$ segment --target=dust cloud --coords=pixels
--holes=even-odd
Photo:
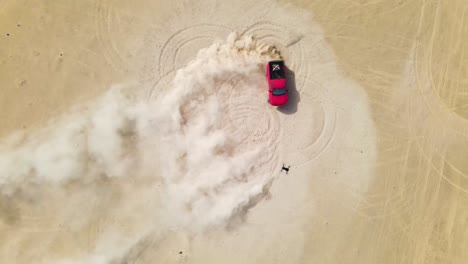
[[[16,255],[25,250],[19,258],[29,262],[45,252],[55,252],[42,257],[44,262],[75,263],[104,263],[121,258],[153,232],[162,232],[170,228],[181,228],[193,231],[201,231],[208,227],[232,228],[241,223],[249,210],[268,195],[268,191],[274,180],[275,174],[263,165],[261,156],[268,155],[269,146],[247,142],[228,131],[232,123],[225,114],[227,96],[220,91],[224,83],[238,79],[245,80],[235,88],[264,91],[262,66],[267,60],[281,57],[274,47],[258,42],[251,36],[241,36],[231,33],[226,40],[219,40],[209,47],[199,51],[196,57],[183,68],[178,70],[172,83],[154,100],[148,100],[146,89],[135,84],[115,86],[96,101],[75,109],[67,116],[50,122],[48,126],[32,134],[16,134],[2,141],[0,152],[0,193],[2,197],[0,224],[7,246],[2,246],[2,256]],[[45,238],[34,233],[58,228],[54,235]],[[14,228],[28,226],[33,232],[15,233]],[[58,248],[75,248],[70,252],[61,252]],[[28,220],[28,215],[36,215],[35,221]],[[91,229],[97,225],[99,230]]]
[[[272,47],[259,44],[251,37],[238,38],[236,34],[231,34],[228,38],[227,43],[217,42],[209,48],[200,51],[196,59],[177,73],[171,93],[158,104],[163,106],[158,113],[163,115],[157,119],[163,120],[167,116],[171,117],[168,124],[160,122],[163,138],[160,146],[165,160],[164,166],[161,166],[163,176],[167,183],[169,194],[168,201],[176,202],[177,212],[188,212],[189,216],[176,217],[185,225],[196,223],[201,226],[217,223],[230,224],[245,213],[245,209],[252,206],[252,202],[265,194],[272,179],[272,171],[266,171],[257,163],[261,155],[266,155],[270,146],[243,145],[239,138],[229,136],[226,128],[228,118],[222,110],[226,98],[218,95],[223,82],[229,79],[248,79],[254,76],[253,81],[237,89],[264,90],[259,81],[263,79],[261,67],[267,60],[280,57]]]

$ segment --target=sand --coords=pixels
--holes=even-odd
[[[103,1],[82,1],[74,3],[36,2],[0,0],[0,103],[1,107],[0,150],[0,263],[465,263],[468,259],[467,185],[466,146],[468,104],[464,88],[468,83],[465,11],[468,5],[464,0],[442,1],[293,1],[286,4],[269,1],[202,2]],[[277,109],[266,105],[261,64],[279,54],[285,59],[295,83],[291,105]],[[289,173],[279,172],[283,163],[291,166]]]

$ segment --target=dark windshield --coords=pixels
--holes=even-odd
[[[273,61],[269,63],[270,77],[270,79],[281,79],[285,78],[284,69],[284,62],[282,61]]]
[[[273,90],[272,94],[277,96],[282,95],[286,93],[286,88],[283,88],[279,89],[273,89]]]

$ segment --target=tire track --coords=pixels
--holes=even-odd
[[[322,105],[316,101],[309,104],[314,106],[309,108],[303,115],[310,118],[303,118],[294,120],[291,125],[292,128],[304,123],[310,124],[308,129],[299,134],[294,131],[285,132],[289,135],[293,135],[294,140],[287,140],[285,135],[286,145],[285,143],[286,152],[292,155],[296,161],[295,166],[302,166],[312,161],[327,149],[335,137],[336,131],[337,113],[330,106]]]
[[[223,38],[229,34],[231,30],[225,26],[214,24],[204,23],[183,28],[172,34],[162,46],[160,54],[158,58],[158,67],[160,76],[164,76],[170,72],[184,66],[176,64],[177,53],[179,53],[181,48],[188,45],[195,40],[200,39],[200,36],[206,37],[207,39],[212,38],[211,42],[217,38]],[[193,49],[194,55],[201,48],[199,47]]]
[[[258,167],[262,167],[262,172],[267,173],[274,173],[278,163],[279,157],[277,148],[282,130],[277,112],[267,106],[264,100],[267,96],[260,90],[258,90],[246,83],[243,79],[233,80],[237,76],[234,76],[223,82],[217,94],[220,101],[226,102],[223,106],[223,112],[225,113],[227,122],[223,124],[224,129],[228,132],[231,137],[240,142],[241,147],[251,148],[257,146],[269,149],[257,161]]]
[[[287,124],[281,124],[284,128],[280,137],[283,144],[284,152],[291,156],[289,159],[297,161],[293,166],[302,166],[313,160],[327,149],[335,136],[336,130],[337,114],[335,109],[332,104],[324,101],[327,95],[321,94],[327,89],[316,89],[322,85],[316,83],[312,83],[311,68],[317,68],[307,60],[310,56],[308,51],[318,42],[322,41],[319,34],[317,42],[313,41],[305,48],[302,34],[285,28],[271,21],[260,21],[248,27],[243,32],[243,34],[254,34],[258,39],[275,44],[281,53],[289,68],[294,71],[296,87],[295,87],[300,96],[300,104],[307,108],[302,108],[295,114],[296,118],[287,121]],[[304,131],[296,131],[294,127],[301,127],[304,123],[309,124],[308,128]]]
[[[228,27],[215,24],[203,23],[180,29],[170,35],[166,41],[161,46],[160,52],[156,59],[150,61],[145,68],[152,69],[150,72],[155,72],[159,73],[159,77],[155,78],[148,94],[148,98],[153,101],[157,99],[161,93],[165,91],[174,77],[177,70],[182,67],[184,62],[179,62],[178,57],[181,49],[186,48],[194,53],[188,58],[193,58],[201,47],[200,46],[190,47],[196,41],[203,39],[207,40],[208,45],[211,45],[214,40],[218,38],[223,38],[229,34],[230,30]],[[196,32],[201,32],[198,34],[193,34],[194,30]]]
[[[172,63],[174,65],[183,65],[187,62],[183,60],[185,59],[180,59],[179,55],[184,48],[191,45],[195,45],[193,43],[200,40],[207,40],[206,42],[212,44],[210,43],[214,40],[212,36],[204,35],[206,36],[195,36],[187,39],[180,43],[177,50],[175,52]],[[192,49],[190,50],[198,50],[201,48],[197,48],[191,47]],[[174,67],[177,68],[179,67]]]
[[[255,161],[254,175],[272,175],[277,172],[279,162],[278,145],[282,133],[278,113],[266,103],[266,90],[259,87],[265,84],[259,81],[264,79],[262,74],[255,76],[245,76],[233,73],[225,76],[214,85],[206,88],[201,94],[208,96],[214,95],[220,106],[220,113],[223,117],[219,129],[225,132],[228,138],[236,142],[235,152],[243,153],[260,148],[264,150]],[[178,30],[167,39],[162,46],[158,59],[157,66],[160,77],[149,93],[149,100],[157,100],[161,92],[165,91],[170,87],[176,71],[184,66],[186,62],[179,58],[193,58],[201,48],[200,41],[207,41],[207,46],[212,45],[215,39],[223,39],[232,31],[224,26],[209,24],[199,24]],[[193,51],[193,57],[186,53],[181,52]]]
[[[424,52],[420,46],[415,46],[412,60],[411,71],[414,75],[414,83],[418,92],[421,96],[421,102],[429,114],[431,120],[443,125],[441,130],[430,131],[426,138],[416,141],[419,150],[426,163],[446,182],[454,188],[459,190],[464,193],[468,193],[468,174],[453,165],[451,161],[447,159],[447,153],[439,154],[431,139],[432,138],[446,138],[448,134],[452,134],[454,138],[465,140],[466,138],[462,132],[466,127],[466,122],[462,123],[461,127],[458,127],[452,123],[447,125],[447,116],[443,112],[444,106],[441,102],[442,99],[435,90],[437,86],[433,76],[433,52],[436,32],[440,19],[440,3],[438,3],[427,50],[426,58]],[[420,28],[422,27],[425,16],[423,8],[420,20]],[[412,133],[417,133],[416,128],[410,126]],[[442,165],[434,163],[438,159],[443,161]],[[426,65],[419,62],[426,61]],[[451,171],[452,175],[448,174],[447,171]],[[436,105],[435,111],[432,105]],[[426,146],[430,146],[428,151]],[[418,30],[418,35],[421,33]]]
[[[288,141],[288,153],[300,157],[297,165],[302,165],[312,160],[326,149],[334,137],[336,122],[336,114],[334,108],[328,107],[321,110],[315,106],[320,103],[315,97],[303,92],[309,75],[309,64],[305,61],[306,51],[302,44],[300,35],[286,30],[282,27],[269,21],[261,21],[251,25],[242,31],[242,35],[254,35],[258,40],[268,43],[273,43],[281,51],[290,67],[295,70],[297,90],[301,93],[302,101],[309,101],[315,108],[311,110],[305,110],[292,126],[305,122],[312,124],[307,131],[299,134],[295,131],[285,132],[280,124],[280,120],[276,111],[264,109],[266,95],[249,93],[253,89],[243,89],[238,87],[247,85],[241,81],[235,81],[232,76],[223,82],[217,93],[219,101],[224,105],[223,110],[227,117],[228,123],[224,125],[224,129],[228,131],[229,135],[244,144],[262,144],[266,146],[275,146],[289,135],[293,135],[301,140]],[[172,34],[163,45],[158,60],[158,70],[161,77],[154,86],[150,94],[151,101],[157,97],[155,90],[165,90],[163,86],[168,84],[175,71],[183,65],[178,56],[182,49],[188,50],[194,41],[215,39],[227,33],[228,27],[211,24],[199,24],[181,29]],[[259,124],[254,121],[267,120]],[[200,48],[196,46],[194,53]],[[238,94],[239,90],[246,94]],[[194,31],[201,32],[193,35]],[[278,153],[277,148],[273,152]]]
[[[118,71],[122,71],[122,63],[124,62],[121,57],[117,51],[114,43],[112,43],[112,38],[110,32],[110,25],[112,18],[111,9],[112,7],[108,4],[102,2],[104,1],[100,0],[96,2],[95,9],[96,9],[95,24],[95,30],[96,38],[100,46],[106,61],[110,64],[113,69]]]
[[[95,22],[95,35],[104,57],[113,69],[119,72],[127,72],[130,66],[127,59],[122,55],[126,53],[120,49],[115,39],[112,31],[113,25],[120,25],[122,20],[119,14],[115,9],[112,3],[106,1],[100,0],[95,3],[96,15],[94,16]]]

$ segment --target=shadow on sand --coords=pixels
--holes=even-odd
[[[289,96],[288,102],[286,105],[280,106],[276,109],[282,113],[287,114],[293,114],[297,112],[298,108],[298,104],[300,101],[300,95],[298,91],[296,89],[295,77],[295,73],[292,71],[287,67],[285,68],[286,74],[286,86],[288,90]]]

